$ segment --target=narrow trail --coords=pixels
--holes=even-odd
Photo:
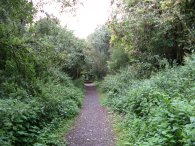
[[[101,106],[99,102],[99,98],[95,87],[93,84],[85,84],[86,91],[85,100],[82,110],[76,121],[76,123],[72,130],[69,133],[66,138],[68,142],[68,146],[114,146],[114,135],[112,131],[111,125],[108,119],[106,110]]]

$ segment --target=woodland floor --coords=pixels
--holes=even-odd
[[[114,146],[115,144],[115,139],[109,119],[106,110],[100,105],[99,98],[95,86],[92,84],[85,84],[85,87],[86,91],[84,104],[81,110],[80,114],[77,119],[75,125],[66,137],[66,138],[68,142],[68,146]]]

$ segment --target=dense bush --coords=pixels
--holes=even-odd
[[[84,63],[84,58],[83,49],[85,48],[84,41],[75,37],[72,31],[62,27],[59,22],[55,17],[47,15],[47,18],[43,18],[34,22],[33,18],[36,13],[37,7],[34,6],[32,1],[22,0],[12,1],[14,0],[8,0],[4,1],[0,1],[0,145],[7,146],[35,145],[39,146],[44,145],[48,145],[57,146],[65,144],[63,137],[58,137],[58,132],[52,134],[61,124],[66,125],[67,121],[74,117],[78,112],[81,105],[83,95],[82,86],[75,86],[71,77],[76,79],[80,77]],[[78,2],[75,0],[73,4],[72,0],[66,1],[70,7]],[[59,1],[58,2],[63,8],[67,7]],[[40,7],[45,4],[40,3]],[[79,84],[83,83],[81,79]]]
[[[132,76],[127,76],[129,74],[127,70],[115,75],[108,76],[105,80],[102,85],[102,90],[106,92],[107,98],[106,104],[119,113],[126,116],[125,117],[122,124],[120,125],[123,130],[123,137],[119,143],[122,145],[126,144],[129,145],[142,145],[146,146],[157,145],[170,145],[168,146],[195,145],[195,139],[194,126],[195,108],[194,104],[195,102],[195,94],[194,90],[195,80],[195,56],[193,55],[187,59],[185,66],[183,66],[166,69],[154,75],[149,79],[139,80]],[[124,74],[127,74],[125,77]]]
[[[13,90],[13,93],[10,93],[10,97],[6,97],[6,99],[1,99],[0,102],[0,130],[0,143],[3,145],[33,145],[37,140],[42,135],[43,129],[47,129],[52,126],[55,127],[61,120],[65,119],[69,119],[75,116],[78,112],[81,105],[83,94],[82,90],[74,86],[70,78],[65,75],[60,74],[60,72],[55,70],[53,77],[50,77],[49,80],[45,84],[42,80],[38,81],[37,85],[41,90],[41,94],[37,97],[32,97],[19,98],[19,95],[25,96],[26,95],[25,91],[24,93],[20,90]],[[47,140],[44,140],[45,144],[47,144]],[[11,95],[15,97],[14,100]],[[55,73],[58,72],[58,75]],[[50,136],[48,133],[48,137]],[[54,145],[58,145],[57,143]]]

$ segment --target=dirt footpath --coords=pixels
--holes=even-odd
[[[101,106],[99,102],[99,98],[95,87],[93,84],[85,84],[86,92],[84,104],[80,114],[77,119],[74,127],[73,128],[66,137],[66,138],[68,142],[68,146],[114,146],[114,135],[111,128],[111,125],[107,116],[107,113],[105,109]]]

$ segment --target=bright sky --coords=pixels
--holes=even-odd
[[[75,35],[81,38],[86,38],[89,34],[93,33],[96,27],[105,23],[108,19],[110,12],[110,1],[112,0],[82,0],[83,2],[83,6],[81,6],[77,9],[76,14],[76,16],[72,16],[71,14],[67,14],[63,13],[61,14],[59,13],[59,9],[60,9],[58,5],[51,4],[44,7],[44,9],[47,13],[52,14],[58,18],[63,26],[67,25],[68,28],[74,31]],[[39,0],[34,0],[35,2]],[[46,1],[51,1],[49,0],[48,0]]]

